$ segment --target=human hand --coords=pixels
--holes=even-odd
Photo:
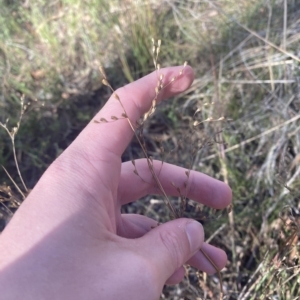
[[[157,222],[144,216],[127,214],[123,216],[120,211],[122,205],[134,201],[147,194],[158,193],[156,185],[149,170],[146,160],[136,160],[136,167],[143,180],[134,174],[131,162],[121,164],[121,156],[133,136],[133,132],[125,119],[114,122],[98,124],[91,121],[72,144],[53,162],[16,213],[0,237],[0,288],[3,299],[114,299],[151,300],[158,299],[165,283],[176,283],[182,280],[184,273],[183,264],[187,263],[210,274],[216,271],[199,250],[203,249],[221,270],[226,264],[226,255],[223,251],[205,243],[203,229],[199,223],[189,219],[177,219],[155,227]],[[156,72],[118,90],[118,94],[121,99],[130,120],[136,120],[148,110],[155,95],[154,89],[157,82]],[[190,175],[188,197],[215,208],[224,208],[231,202],[231,190],[227,185],[200,173],[192,171]],[[154,162],[154,167],[160,170],[160,180],[167,194],[172,195],[178,194],[170,182],[180,186],[186,179],[185,170],[165,163]],[[174,82],[161,92],[159,100],[165,99],[186,90],[193,81],[193,70],[186,66],[182,75]],[[106,118],[110,119],[112,115],[119,116],[123,113],[120,103],[112,97],[94,119]],[[166,82],[179,73],[180,67],[162,69]]]

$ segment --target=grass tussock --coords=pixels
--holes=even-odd
[[[124,154],[124,160],[133,160],[146,155],[151,173],[151,159],[158,159],[200,171],[227,182],[233,189],[233,206],[221,213],[195,204],[180,191],[176,199],[162,199],[152,196],[123,208],[125,212],[142,213],[163,222],[169,219],[170,208],[174,217],[181,215],[196,218],[205,225],[207,239],[213,244],[224,249],[228,255],[229,261],[221,276],[200,274],[188,267],[185,280],[177,286],[165,288],[161,299],[218,299],[223,288],[223,299],[298,299],[300,290],[299,241],[300,226],[299,177],[300,170],[299,109],[299,71],[300,7],[297,1],[278,0],[272,1],[183,1],[168,0],[163,2],[151,1],[138,2],[130,1],[8,1],[0,0],[0,96],[0,120],[3,128],[0,132],[0,161],[12,178],[1,169],[0,204],[0,225],[2,229],[22,201],[23,196],[17,190],[11,178],[26,196],[26,190],[18,173],[22,174],[24,185],[30,189],[51,161],[69,145],[111,92],[108,84],[115,87],[140,77],[153,69],[153,53],[155,69],[158,69],[157,52],[163,67],[187,60],[194,67],[196,75],[195,83],[185,94],[157,107],[155,101],[145,119],[141,120],[142,137],[135,128],[136,137]],[[163,46],[155,45],[152,51],[151,37],[163,40]],[[128,117],[124,115],[111,120],[95,120],[99,123]],[[19,119],[21,98],[23,103],[21,124]],[[13,137],[13,128],[18,128]]]

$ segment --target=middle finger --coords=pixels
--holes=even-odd
[[[232,194],[231,190],[227,184],[196,171],[189,171],[186,169],[173,165],[159,161],[152,161],[152,169],[155,173],[165,193],[172,196],[179,196],[178,187],[180,190],[181,194],[198,202],[217,209],[225,208],[230,203]],[[118,197],[120,205],[123,205],[138,199],[149,194],[163,194],[156,183],[150,170],[146,159],[140,159],[135,161],[134,165],[130,162],[123,163],[122,165],[120,181],[118,189]],[[187,176],[187,171],[190,174]]]

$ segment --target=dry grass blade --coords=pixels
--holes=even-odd
[[[15,128],[14,126],[11,131],[9,130],[7,126],[7,122],[3,124],[4,123],[0,122],[0,126],[6,131],[9,136],[11,140],[12,147],[15,164],[19,177],[24,188],[27,193],[28,190],[22,176],[20,170],[17,158],[15,144],[15,137],[20,127],[22,118],[25,111],[24,100],[24,94],[20,99],[21,112],[20,113],[19,119]],[[2,166],[6,173],[17,188],[23,197],[24,200],[25,198],[24,193],[21,192],[20,188],[18,188],[16,184],[9,175],[6,169]]]
[[[300,119],[300,115],[297,115],[292,118],[267,130],[266,130],[260,134],[259,134],[240,143],[230,147],[229,147],[223,151],[226,153],[235,150],[241,147],[258,139],[275,131],[279,129],[279,128],[294,122]],[[204,161],[212,159],[216,157],[217,157],[218,154],[215,154],[202,158],[202,161]]]
[[[254,31],[250,29],[241,23],[237,20],[231,17],[223,10],[211,1],[209,0],[205,0],[205,2],[206,2],[213,6],[213,7],[219,11],[224,15],[230,20],[231,20],[237,24],[242,28],[251,34],[273,48],[284,54],[298,62],[300,62],[300,58],[282,48],[269,41],[258,34]]]
[[[23,199],[25,199],[25,195],[22,191],[17,184],[10,175],[9,173],[4,166],[1,166],[7,175],[14,185],[17,190],[18,190],[21,195],[22,195]]]

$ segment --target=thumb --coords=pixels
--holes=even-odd
[[[163,284],[185,263],[201,248],[204,240],[204,233],[202,225],[200,223],[190,219],[177,219],[158,226],[150,231],[140,239],[144,250],[147,249],[146,253],[147,255],[147,260],[151,262],[151,267],[153,269],[155,277]]]

